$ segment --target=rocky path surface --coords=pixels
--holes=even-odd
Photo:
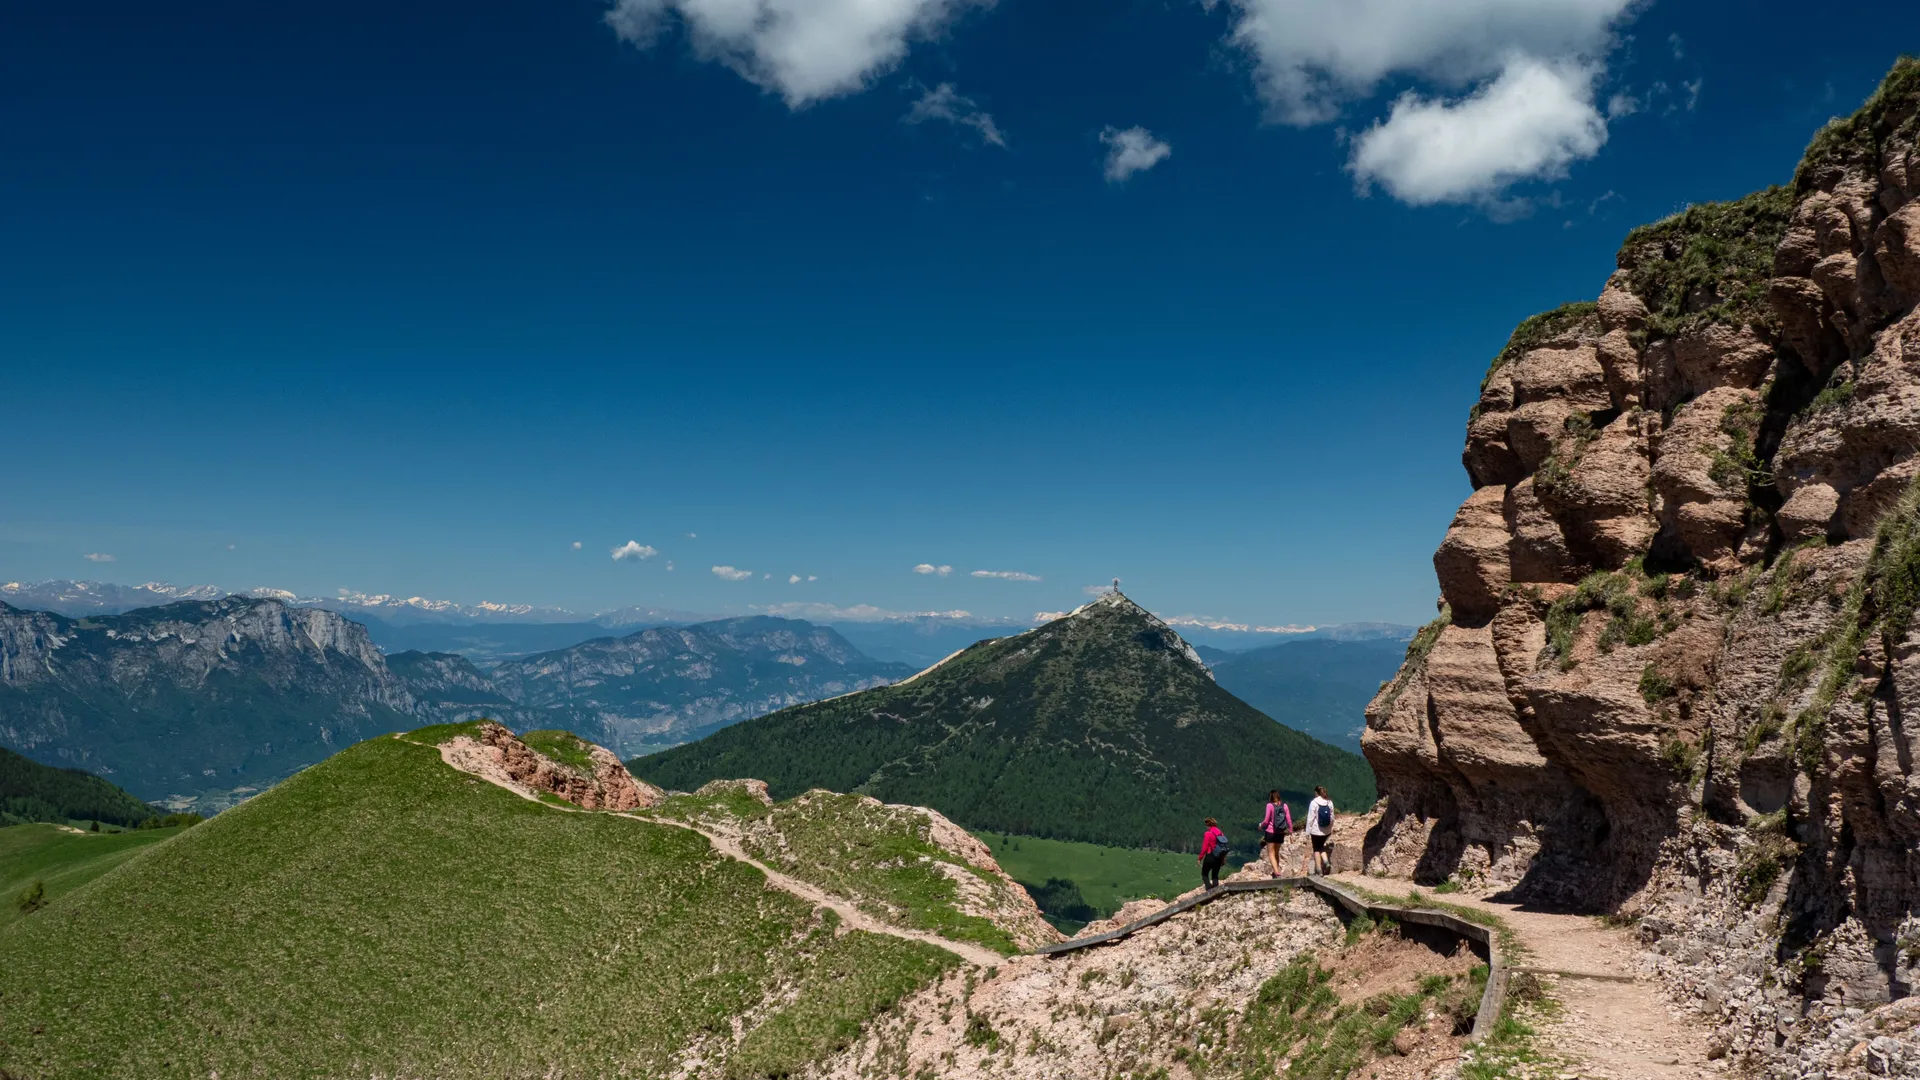
[[[1668,1003],[1656,984],[1637,975],[1633,961],[1636,946],[1624,931],[1610,929],[1591,916],[1545,912],[1463,895],[1444,896],[1448,904],[1477,908],[1498,915],[1511,928],[1527,952],[1513,967],[1539,975],[1563,1010],[1541,1028],[1551,1048],[1572,1061],[1572,1075],[1599,1080],[1702,1080],[1726,1075],[1720,1062],[1706,1060],[1711,1030]],[[1335,878],[1365,888],[1379,889],[1380,879],[1341,874]]]
[[[1004,964],[1008,958],[978,945],[952,941],[928,932],[895,926],[876,919],[848,901],[833,896],[815,886],[776,871],[745,853],[735,838],[700,828],[692,824],[625,812],[614,812],[613,815],[651,824],[684,829],[704,836],[719,854],[755,868],[764,875],[769,885],[814,905],[833,910],[845,927],[924,943],[941,948],[972,964],[988,968]],[[542,801],[535,793],[491,771],[476,772],[463,766],[450,752],[449,745],[433,746],[449,766],[494,784],[535,804],[557,812],[570,813],[594,812]],[[422,746],[430,745],[394,735],[396,739]]]

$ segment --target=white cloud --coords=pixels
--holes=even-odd
[[[1164,622],[1171,626],[1181,626],[1226,631],[1288,635],[1310,633],[1318,628],[1313,625],[1258,625],[1234,622],[1203,615],[1184,615],[1165,618]]]
[[[1349,169],[1363,181],[1375,181],[1396,197],[1419,205],[1473,200],[1493,209],[1512,205],[1491,196],[1516,181],[1562,177],[1570,162],[1593,156],[1606,141],[1606,126],[1592,100],[1607,58],[1618,43],[1617,29],[1644,7],[1644,0],[1410,0],[1228,0],[1236,14],[1230,39],[1254,59],[1258,88],[1274,119],[1297,127],[1329,122],[1392,78],[1425,80],[1432,89],[1401,95],[1388,118],[1354,141]]]
[[[1143,127],[1137,126],[1123,130],[1108,125],[1101,133],[1101,142],[1109,148],[1105,162],[1105,177],[1109,183],[1123,182],[1135,174],[1152,168],[1171,154],[1170,144],[1155,137]]]
[[[1610,97],[1606,109],[1606,117],[1610,120],[1622,118],[1638,112],[1642,106],[1642,101],[1625,92],[1617,92]]]
[[[1017,571],[985,570],[975,570],[970,572],[970,576],[977,578],[995,579],[1025,582],[1038,582],[1043,580],[1040,576]]]
[[[729,581],[741,581],[751,578],[753,572],[749,570],[744,570],[725,565],[711,566],[711,572],[716,576]]]
[[[844,607],[822,602],[787,602],[758,608],[767,613],[784,617],[823,621],[841,621],[872,622],[921,618],[929,618],[972,621],[973,617],[967,610],[931,611],[897,611],[866,604]]]
[[[938,120],[973,128],[985,143],[1006,148],[1005,138],[990,114],[978,108],[975,101],[958,93],[952,83],[943,83],[926,90],[903,119],[904,124],[917,124],[930,120]]]
[[[1683,38],[1676,32],[1669,35],[1668,42],[1673,56],[1675,60],[1683,59],[1685,55]]]
[[[571,542],[571,549],[577,551],[582,549],[582,542],[578,541]]]
[[[1704,81],[1703,77],[1688,81],[1683,81],[1682,86],[1688,93],[1687,101],[1684,107],[1688,111],[1694,111],[1697,105],[1699,97]]]
[[[1306,126],[1335,119],[1346,103],[1369,96],[1389,75],[1415,75],[1457,88],[1497,75],[1518,56],[1559,58],[1596,57],[1612,49],[1615,25],[1639,6],[1637,0],[1421,0],[1229,0],[1238,14],[1230,37],[1255,59],[1260,92],[1281,122]]]
[[[670,559],[666,564],[665,569],[670,572],[675,570],[675,563]]]
[[[697,539],[697,534],[693,532],[685,532],[685,538],[690,539]]]
[[[789,584],[797,584],[803,580],[801,576],[797,574],[790,574],[788,580]]]
[[[611,556],[614,561],[635,560],[644,560],[656,556],[659,552],[654,548],[631,540],[622,545],[611,549]]]
[[[87,553],[83,556],[87,561],[98,563],[107,563],[116,561],[115,555],[104,553]]]
[[[1377,183],[1397,199],[1413,205],[1492,201],[1506,186],[1523,179],[1564,177],[1570,162],[1594,156],[1607,140],[1606,122],[1592,104],[1596,69],[1560,66],[1523,58],[1514,62],[1499,77],[1464,98],[1451,101],[1423,98],[1411,92],[1400,96],[1386,119],[1356,137],[1348,168],[1363,186]]]
[[[643,49],[651,47],[674,18],[685,28],[695,53],[704,60],[721,63],[757,86],[780,94],[791,109],[864,89],[874,78],[896,67],[908,53],[911,40],[937,38],[963,11],[991,0],[618,0],[604,18],[619,37]]]
[[[953,569],[951,565],[936,565],[928,563],[922,563],[917,565],[912,569],[915,574],[945,576],[950,574]]]
[[[231,543],[226,546],[226,550],[231,551],[236,550],[236,545]]]
[[[805,579],[809,582],[814,582],[818,580],[817,575],[808,575]]]

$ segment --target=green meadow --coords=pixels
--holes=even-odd
[[[52,824],[36,823],[0,828],[0,928],[24,917],[16,901],[35,881],[44,884],[44,897],[49,903],[108,872],[141,850],[182,830],[174,828],[116,832],[79,832]]]
[[[1200,884],[1199,867],[1193,855],[1150,850],[1121,848],[984,831],[974,834],[988,845],[1001,868],[1021,883],[1038,887],[1055,877],[1074,881],[1089,906],[1102,916],[1109,915],[1127,901],[1149,897],[1170,899]]]

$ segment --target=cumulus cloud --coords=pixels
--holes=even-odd
[[[614,561],[637,560],[644,560],[656,556],[659,552],[654,548],[631,540],[622,545],[611,549],[611,556]]]
[[[1571,162],[1595,155],[1606,140],[1606,123],[1593,102],[1606,59],[1618,43],[1617,29],[1644,5],[1639,0],[1403,0],[1229,0],[1235,15],[1230,39],[1253,59],[1259,91],[1276,121],[1301,127],[1335,120],[1351,103],[1369,97],[1390,77],[1427,80],[1438,93],[1401,95],[1388,116],[1354,141],[1349,168],[1362,183],[1377,183],[1390,194],[1417,204],[1475,201],[1499,205],[1487,195],[1517,181],[1561,177]]]
[[[741,581],[751,578],[753,571],[741,569],[726,565],[716,565],[711,567],[711,571],[715,576],[728,581]]]
[[[1559,66],[1532,60],[1518,60],[1493,81],[1458,100],[1427,99],[1410,92],[1396,100],[1388,117],[1356,137],[1348,168],[1362,185],[1378,184],[1397,199],[1412,205],[1485,201],[1518,180],[1564,178],[1569,163],[1594,156],[1607,140],[1606,122],[1592,102],[1596,69]]]
[[[925,91],[903,118],[904,123],[915,124],[936,120],[974,129],[985,143],[1005,148],[1006,143],[992,116],[978,107],[975,101],[958,93],[952,83],[943,83]]]
[[[571,542],[571,549],[577,551],[582,549],[582,542],[578,541]]]
[[[1099,138],[1108,149],[1104,171],[1106,180],[1111,183],[1123,182],[1135,174],[1152,168],[1171,154],[1170,144],[1154,136],[1144,127],[1137,126],[1125,129],[1107,126]]]
[[[1025,582],[1038,582],[1044,579],[1037,575],[1016,571],[992,570],[975,570],[970,572],[970,576],[978,578],[994,579]]]
[[[108,563],[116,561],[116,556],[106,553],[87,553],[83,556],[87,561],[98,563]]]
[[[991,0],[617,0],[604,19],[620,38],[644,50],[656,44],[671,22],[683,26],[696,56],[720,63],[759,87],[780,94],[790,108],[797,109],[820,100],[859,91],[903,61],[913,40],[938,37],[963,11]]]
[[[928,563],[920,563],[913,568],[913,573],[924,575],[948,576],[953,570],[952,565],[936,565]]]
[[[790,574],[788,580],[789,584],[797,584],[803,580],[801,576],[797,574]]]

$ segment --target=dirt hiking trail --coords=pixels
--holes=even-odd
[[[1669,1003],[1655,983],[1636,973],[1633,958],[1637,948],[1627,932],[1606,927],[1592,916],[1545,912],[1463,895],[1449,895],[1435,900],[1494,913],[1507,923],[1528,953],[1513,964],[1514,973],[1529,972],[1539,977],[1562,1009],[1556,1017],[1539,1024],[1545,1044],[1572,1063],[1562,1074],[1598,1080],[1699,1080],[1727,1076],[1722,1062],[1706,1060],[1711,1030]],[[1349,873],[1334,878],[1378,890],[1383,880]]]
[[[1005,964],[1010,958],[976,945],[948,940],[932,933],[894,926],[874,918],[850,902],[833,896],[815,886],[776,871],[745,853],[735,838],[713,832],[688,823],[624,812],[606,812],[613,816],[694,832],[706,838],[717,853],[752,867],[764,875],[769,886],[788,893],[815,906],[831,910],[840,918],[842,927],[921,942],[938,947],[982,968]],[[530,790],[499,776],[473,772],[456,763],[447,745],[433,746],[396,735],[397,740],[436,750],[450,768],[487,781],[541,807],[561,813],[598,813],[569,805],[562,806],[542,800]]]

